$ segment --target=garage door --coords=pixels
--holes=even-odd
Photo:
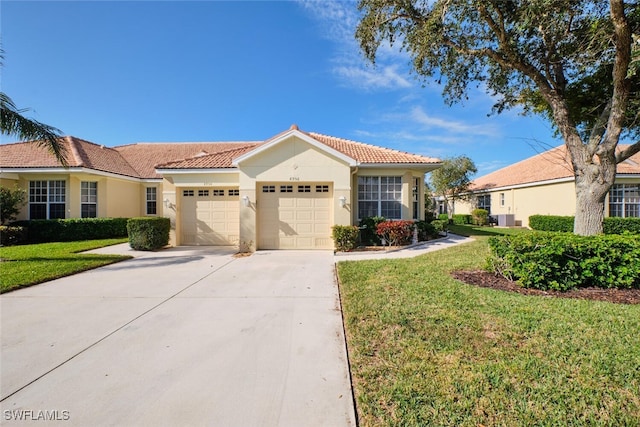
[[[190,188],[181,190],[181,207],[182,245],[237,245],[239,240],[239,192],[237,188]]]
[[[331,185],[327,183],[260,183],[258,187],[258,249],[333,249],[333,243],[331,237],[333,194]]]

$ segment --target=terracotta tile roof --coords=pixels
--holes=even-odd
[[[67,136],[60,139],[66,150],[66,156],[69,167],[81,167],[133,177],[140,177],[137,172],[115,149],[95,144],[78,138]],[[0,168],[39,168],[62,167],[47,149],[32,142],[21,142],[23,143],[5,144],[0,145]]]
[[[203,151],[190,158],[186,159],[178,160],[158,165],[155,166],[160,169],[202,169],[233,168],[232,161],[236,158],[254,149],[262,143],[251,143],[243,146],[209,154],[208,152]]]
[[[170,143],[139,143],[114,147],[106,147],[74,137],[61,138],[67,149],[69,167],[83,167],[142,179],[159,178],[163,177],[155,171],[158,166],[164,169],[200,169],[231,168],[234,159],[260,146],[266,142],[210,142],[190,143],[186,142]],[[440,163],[439,159],[417,155],[340,138],[314,133],[305,133],[311,138],[363,164],[427,164]],[[7,168],[61,167],[50,152],[32,143],[24,142],[12,144],[0,144],[0,167]]]
[[[348,156],[361,163],[369,163],[374,164],[379,163],[386,164],[401,163],[423,164],[440,163],[439,159],[409,153],[381,147],[345,139],[309,132],[307,135],[339,152]]]
[[[472,189],[477,190],[515,186],[566,178],[574,178],[573,170],[568,152],[564,144],[539,154],[478,178],[472,182]],[[640,174],[640,152],[626,161],[619,164],[617,170],[618,174]]]
[[[254,147],[260,143],[254,142],[206,142],[196,143],[181,142],[177,143],[140,143],[116,147],[114,148],[132,164],[143,178],[161,178],[161,175],[156,173],[155,168],[158,165],[165,165],[171,162],[193,158],[203,153],[211,155],[228,151],[248,147],[246,146]]]

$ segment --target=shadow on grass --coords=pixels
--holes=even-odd
[[[462,225],[448,225],[449,232],[467,237],[484,236],[500,236],[517,234],[529,232],[530,230],[522,228],[507,228],[484,226]]]

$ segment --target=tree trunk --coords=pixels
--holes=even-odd
[[[604,210],[605,199],[614,181],[612,180],[603,179],[603,176],[599,174],[577,174],[575,183],[576,195],[576,210],[574,226],[574,233],[578,235],[595,235],[603,233]]]

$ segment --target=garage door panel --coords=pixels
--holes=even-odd
[[[183,197],[181,206],[182,244],[187,245],[237,245],[239,241],[239,196],[228,196],[229,188],[212,190],[193,188],[194,196]]]
[[[275,193],[258,193],[258,248],[263,249],[333,249],[333,242],[331,238],[332,198],[332,191],[324,192],[318,192],[314,191],[316,184],[310,186],[312,192],[280,192],[281,184],[277,183],[269,183],[277,188]],[[318,184],[329,187],[325,184]]]

